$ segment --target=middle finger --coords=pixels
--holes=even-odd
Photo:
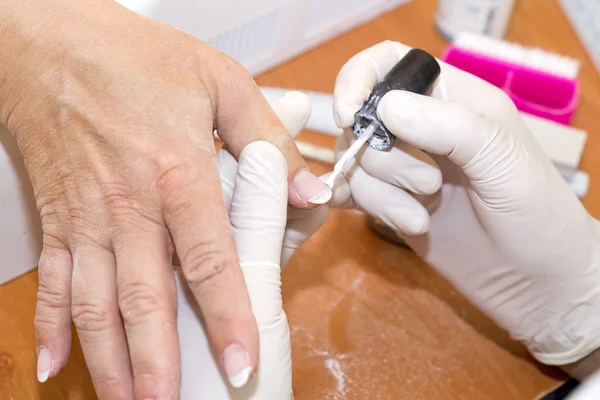
[[[113,243],[117,262],[117,284],[120,310],[123,317],[133,372],[136,398],[145,399],[175,399],[179,390],[180,368],[180,359],[179,346],[176,328],[176,307],[175,282],[171,259],[168,247],[168,234],[162,223],[133,214],[130,218],[125,218],[127,222],[122,221],[114,224],[116,228],[116,236]]]

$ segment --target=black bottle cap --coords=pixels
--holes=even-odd
[[[367,143],[371,147],[378,150],[386,150],[392,146],[395,138],[387,129],[378,117],[376,112],[379,101],[386,93],[392,90],[403,90],[421,94],[428,94],[439,75],[441,71],[439,64],[433,56],[422,50],[414,48],[410,50],[390,71],[374,88],[369,97],[360,110],[355,115],[355,122],[353,129],[355,137],[360,136],[364,129],[374,122],[378,126],[376,131]]]

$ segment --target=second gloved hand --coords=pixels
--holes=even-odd
[[[381,152],[368,148],[357,156],[357,162],[345,172],[346,182],[337,182],[335,202],[360,208],[399,231],[411,248],[442,274],[469,299],[526,346],[540,362],[552,365],[563,365],[579,361],[600,347],[600,247],[599,224],[584,208],[530,133],[509,98],[495,86],[441,62],[441,79],[430,97],[397,91],[387,93],[379,103],[378,114],[388,129],[400,139],[390,152]],[[337,145],[338,158],[350,143],[353,116],[375,84],[410,48],[398,43],[383,42],[357,55],[346,64],[339,74],[334,95],[336,121],[347,130]]]

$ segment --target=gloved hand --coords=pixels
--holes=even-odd
[[[590,376],[577,387],[567,398],[567,400],[596,400],[600,398],[600,370]]]
[[[260,362],[258,371],[243,388],[237,389],[229,384],[218,368],[219,360],[211,351],[201,313],[183,282],[178,275],[178,312],[177,319],[180,341],[182,368],[181,400],[209,399],[214,400],[245,400],[249,399],[284,400],[292,398],[292,388],[291,351],[288,322],[282,308],[280,267],[287,263],[295,250],[322,225],[328,214],[328,206],[323,206],[310,210],[301,210],[294,208],[287,209],[287,171],[285,159],[276,147],[266,142],[255,142],[246,146],[241,153],[238,163],[227,150],[221,149],[217,155],[223,192],[254,314],[259,328],[260,350]],[[295,136],[302,130],[310,114],[310,104],[307,97],[297,92],[292,92],[273,104],[273,108],[290,133]],[[231,383],[240,386],[248,380],[247,360],[237,360],[238,362],[225,364],[228,375],[235,376]]]
[[[515,106],[502,91],[478,78],[440,62],[443,72],[430,97],[397,91],[386,94],[379,103],[378,114],[389,130],[399,139],[391,152],[381,152],[368,148],[363,150],[336,185],[333,203],[356,206],[398,231],[413,250],[442,274],[462,293],[519,341],[523,342],[537,359],[545,364],[560,365],[577,362],[600,347],[600,247],[599,224],[584,208],[525,126]],[[353,115],[367,97],[372,88],[410,48],[390,41],[379,44],[353,57],[339,72],[334,94],[336,124],[347,129],[336,145],[338,157],[347,149],[352,137],[348,127],[353,123]]]

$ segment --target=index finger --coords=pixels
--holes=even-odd
[[[252,372],[256,371],[258,360],[258,333],[243,275],[239,265],[236,248],[223,199],[215,155],[199,148],[193,148],[179,153],[161,169],[165,171],[159,182],[164,198],[165,220],[173,238],[176,250],[182,265],[183,274],[203,314],[208,334],[216,354],[232,386],[237,387],[244,386]]]

